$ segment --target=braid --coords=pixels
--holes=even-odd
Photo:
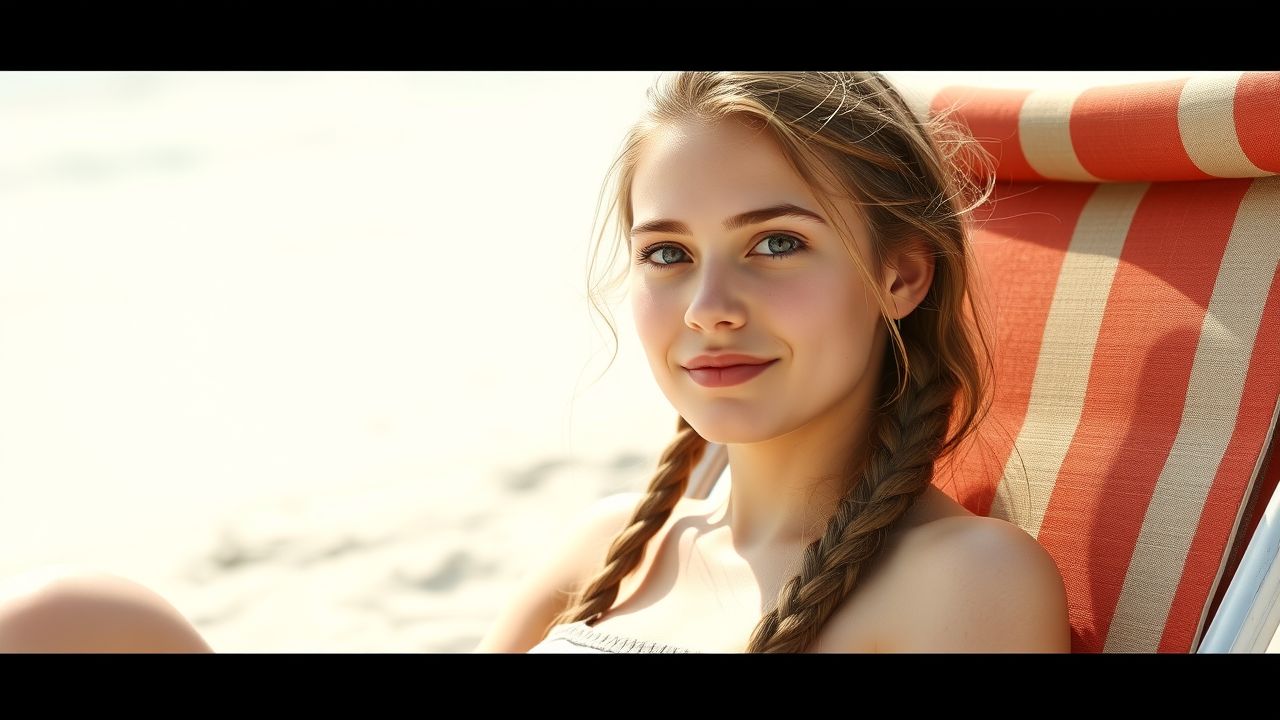
[[[571,601],[568,607],[552,621],[551,626],[563,623],[594,619],[608,610],[616,599],[620,581],[639,566],[649,541],[665,524],[673,510],[686,491],[691,473],[706,451],[707,443],[683,417],[678,417],[676,437],[662,454],[657,471],[626,529],[615,538],[608,552],[604,566]]]
[[[822,537],[809,545],[803,555],[801,572],[781,589],[777,605],[762,618],[749,640],[746,652],[802,652],[815,640],[824,623],[856,585],[862,568],[880,552],[887,534],[932,482],[934,461],[946,435],[955,392],[954,375],[939,373],[932,359],[923,353],[911,362],[912,378],[895,407],[875,417],[864,469],[856,469],[848,494],[841,500]]]

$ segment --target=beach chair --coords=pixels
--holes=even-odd
[[[1280,384],[1280,71],[1193,75],[1177,80],[1091,87],[1072,91],[898,85],[920,116],[950,108],[997,159],[997,188],[973,239],[983,285],[975,294],[992,322],[996,372],[991,424],[933,482],[975,514],[1003,518],[1032,534],[1055,559],[1067,586],[1074,652],[1280,652],[1280,498],[1276,493],[1280,461],[1273,462]],[[723,446],[712,444],[695,471],[687,493],[697,498],[726,493],[731,482]]]

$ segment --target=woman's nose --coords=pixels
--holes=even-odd
[[[709,332],[718,330],[731,329],[741,326],[745,320],[745,312],[741,297],[734,288],[730,274],[722,270],[713,270],[703,273],[697,280],[690,303],[685,314],[685,322],[690,328]]]

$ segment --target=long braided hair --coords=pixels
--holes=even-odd
[[[733,116],[769,131],[832,218],[840,218],[821,181],[834,182],[860,208],[871,231],[874,268],[866,268],[855,253],[850,254],[869,286],[891,253],[923,240],[935,263],[933,280],[925,299],[899,324],[887,321],[893,310],[878,298],[889,337],[867,438],[849,438],[867,448],[845,478],[847,487],[822,535],[805,548],[798,573],[783,585],[771,609],[763,615],[749,638],[747,652],[802,652],[814,642],[824,624],[857,585],[863,569],[879,554],[890,531],[934,480],[935,465],[975,432],[989,408],[993,361],[969,287],[975,272],[968,240],[974,212],[990,196],[994,181],[989,159],[966,132],[944,113],[927,120],[917,119],[898,91],[879,72],[731,73],[682,72],[666,78],[648,91],[649,111],[628,133],[610,172],[618,178],[610,209],[619,208],[618,238],[613,257],[626,245],[633,219],[630,192],[642,144],[654,129],[687,120],[715,121]],[[682,416],[678,418],[675,437],[661,455],[657,471],[624,530],[612,541],[603,567],[579,588],[549,626],[601,617],[616,601],[620,582],[641,564],[647,544],[664,525],[686,490],[691,473],[707,449],[707,443]],[[853,236],[846,226],[839,232],[851,248]],[[598,239],[588,271],[596,266],[600,243]]]

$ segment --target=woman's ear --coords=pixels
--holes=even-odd
[[[924,241],[916,241],[906,245],[900,250],[890,255],[884,274],[884,289],[891,297],[892,304],[896,307],[899,319],[908,315],[922,302],[932,283],[935,262]]]

